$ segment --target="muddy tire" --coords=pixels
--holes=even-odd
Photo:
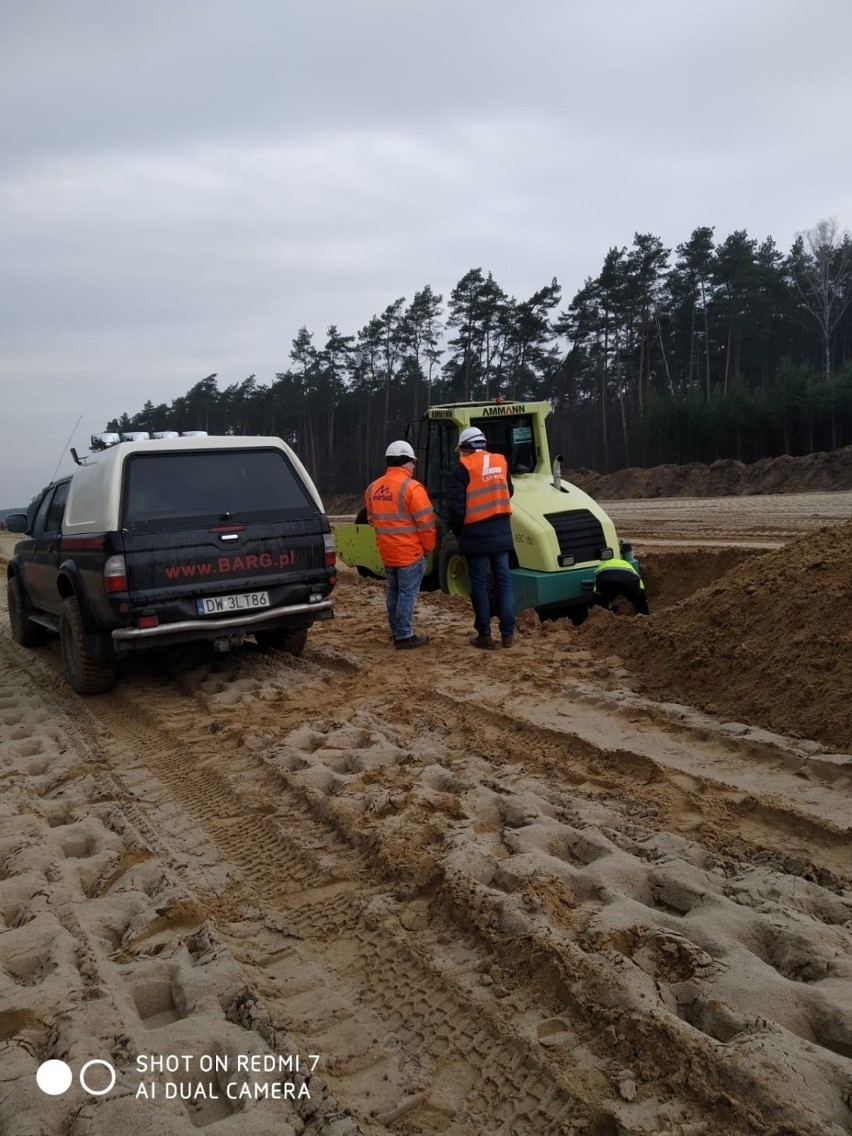
[[[264,651],[272,649],[286,652],[296,657],[302,657],[307,643],[308,628],[296,629],[298,630],[278,629],[273,629],[255,632],[255,638],[259,648]]]
[[[62,657],[69,685],[80,695],[91,695],[105,692],[115,684],[116,668],[113,662],[104,663],[96,661],[91,654],[76,597],[68,597],[63,603],[60,621],[60,643]]]
[[[8,611],[12,637],[20,646],[30,649],[43,645],[47,638],[47,631],[30,620],[26,614],[26,609],[20,582],[16,576],[11,576],[8,581],[7,588]]]

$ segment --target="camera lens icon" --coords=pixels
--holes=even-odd
[[[84,1091],[92,1096],[103,1096],[114,1087],[116,1080],[116,1071],[111,1063],[102,1059],[91,1059],[82,1066],[79,1075],[79,1082]],[[38,1086],[46,1095],[59,1096],[67,1092],[73,1082],[73,1074],[69,1065],[62,1060],[52,1059],[42,1063],[36,1073],[36,1081]],[[104,1088],[98,1084],[90,1085],[87,1075],[95,1067],[103,1067],[107,1072],[107,1083]],[[101,1081],[102,1077],[95,1077],[95,1082]]]

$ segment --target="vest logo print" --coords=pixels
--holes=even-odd
[[[490,465],[490,455],[486,453],[484,456],[483,464],[481,473],[484,479],[491,478],[497,478],[501,477],[501,469],[499,465]]]
[[[380,484],[372,494],[373,500],[384,501],[389,502],[393,500],[393,496],[389,488],[384,484]]]

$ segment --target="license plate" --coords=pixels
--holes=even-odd
[[[222,596],[197,598],[196,603],[198,614],[203,615],[214,615],[265,608],[269,606],[269,596],[267,591],[233,594]]]

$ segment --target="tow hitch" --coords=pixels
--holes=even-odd
[[[213,647],[215,652],[223,654],[228,652],[237,647],[241,646],[245,637],[244,634],[234,635],[213,639]]]

